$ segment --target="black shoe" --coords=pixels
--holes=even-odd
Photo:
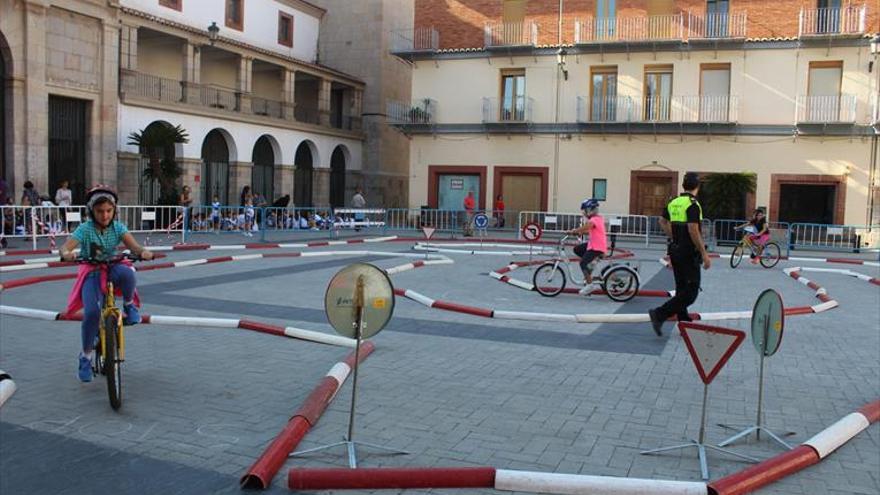
[[[664,320],[660,318],[657,314],[656,309],[650,309],[648,312],[653,330],[658,337],[662,337],[663,335],[662,328]]]

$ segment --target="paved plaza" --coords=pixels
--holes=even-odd
[[[698,434],[702,385],[678,331],[668,322],[663,338],[656,338],[648,323],[587,324],[499,320],[440,310],[397,296],[393,320],[373,341],[377,349],[361,366],[354,438],[409,451],[406,456],[360,455],[361,466],[482,466],[533,471],[692,481],[701,479],[694,451],[642,457],[639,451],[679,443]],[[119,413],[110,409],[103,377],[84,385],[75,376],[80,337],[79,322],[50,322],[4,315],[0,329],[0,367],[12,376],[19,389],[0,411],[0,493],[240,493],[238,481],[331,367],[351,350],[238,329],[145,325],[128,330],[124,373],[125,401]],[[765,400],[766,425],[796,445],[880,395],[880,287],[840,273],[804,272],[841,305],[823,313],[787,317],[781,350],[767,361]],[[335,272],[354,261],[367,261],[385,269],[412,262],[413,241],[245,252],[338,251],[334,256],[246,260],[144,272],[137,276],[145,314],[248,319],[335,334],[323,314],[324,289]],[[495,280],[487,274],[528,256],[443,253],[455,262],[392,274],[394,287],[413,290],[430,298],[492,309],[549,313],[644,313],[663,299],[640,296],[622,305],[600,295],[588,299],[567,293],[551,299]],[[703,276],[702,292],[692,312],[749,311],[762,290],[777,289],[787,307],[819,304],[812,290],[782,273],[788,267],[843,268],[880,278],[877,266],[788,261],[768,270],[745,263],[733,271],[722,257]],[[880,494],[880,429],[873,425],[819,464],[758,491],[770,494]],[[759,356],[748,338],[710,387],[708,440],[715,443],[734,433],[717,425],[748,425],[755,420]],[[61,311],[71,283],[68,279],[2,291],[1,305]],[[306,449],[338,441],[347,431],[351,378],[297,449]],[[672,274],[658,262],[661,251],[632,245],[644,288],[673,290]],[[344,467],[347,462],[341,449],[286,462],[267,492],[285,494],[289,467]],[[752,438],[731,448],[764,460],[781,452],[774,444]],[[711,479],[743,469],[748,464],[709,453]],[[71,272],[71,267],[0,273],[0,284],[24,277]],[[161,262],[188,260],[243,252],[173,251]],[[501,493],[490,490],[407,490],[399,493]],[[748,319],[713,322],[749,332]],[[241,242],[239,238],[206,236],[196,242],[222,243]],[[509,276],[530,282],[532,268],[520,268]],[[797,253],[791,255],[825,257],[827,253]]]

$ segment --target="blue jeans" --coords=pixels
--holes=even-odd
[[[93,349],[99,328],[99,321],[104,300],[101,284],[101,270],[96,270],[88,275],[81,290],[81,297],[83,304],[83,316],[81,330],[83,352],[88,353]],[[121,290],[125,302],[132,301],[136,284],[135,273],[131,267],[125,265],[117,264],[111,267],[108,275],[113,284]]]

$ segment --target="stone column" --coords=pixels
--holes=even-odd
[[[182,46],[183,54],[183,79],[182,83],[184,95],[184,102],[192,104],[199,104],[199,97],[198,86],[200,82],[200,47],[188,41]]]
[[[228,180],[229,196],[229,202],[238,205],[240,201],[240,195],[242,188],[246,185],[252,185],[251,183],[253,164],[250,162],[229,162],[229,176]]]
[[[111,182],[117,180],[117,143],[119,70],[119,34],[118,25],[109,20],[102,22],[102,45],[98,52],[102,60],[96,61],[95,67],[101,67],[101,95],[92,103],[99,110],[91,112],[91,128],[89,132],[92,138],[91,153],[92,158],[87,166],[86,177],[88,182],[90,174],[93,179],[90,183],[101,182]]]
[[[362,130],[362,118],[361,118],[363,107],[363,90],[359,89],[353,89],[352,96],[350,103],[350,113],[352,121],[352,129],[350,130],[357,131]]]
[[[16,179],[14,199],[17,203],[23,191],[23,183],[28,180],[32,181],[39,191],[48,191],[48,95],[46,85],[46,20],[47,8],[43,5],[25,2],[25,41],[27,45],[26,59],[21,62],[25,69],[20,75],[24,77],[24,95],[17,103],[22,105],[16,108],[16,113],[21,112],[24,122],[23,140],[20,147],[16,147],[13,152],[24,159],[16,161]]]
[[[359,187],[363,188],[367,201],[368,207],[371,207],[371,199],[367,194],[367,189],[364,183],[364,178],[362,172],[359,170],[347,170],[345,172],[346,177],[345,200],[345,205],[350,205],[351,198]],[[382,206],[376,203],[375,207],[380,207]]]
[[[205,203],[202,198],[203,162],[200,158],[176,158],[177,164],[182,168],[182,173],[179,179],[180,185],[189,185],[192,193],[193,205],[201,205]]]
[[[139,168],[140,154],[120,151],[117,154],[117,176],[116,181],[118,194],[120,203],[126,205],[136,205],[140,204],[139,197],[139,187],[143,178],[139,176]]]
[[[237,80],[237,87],[238,111],[247,114],[251,113],[252,74],[252,68],[253,58],[249,57],[240,57]]]
[[[278,197],[289,195],[293,199],[294,191],[294,177],[295,173],[293,164],[276,164],[274,170],[274,178],[273,176],[275,195]],[[275,198],[274,198],[269,200],[270,204]]]
[[[294,110],[295,108],[295,71],[288,69],[284,69],[283,76],[282,98],[283,106],[283,115],[285,120],[295,120]]]
[[[318,99],[319,124],[323,126],[330,126],[331,96],[332,81],[325,79],[321,79],[319,84]]]
[[[124,70],[137,71],[138,67],[138,27],[122,24],[120,31],[120,53],[119,68]]]
[[[313,169],[312,177],[313,179],[313,185],[312,196],[313,204],[320,207],[329,205],[330,168],[316,168]]]

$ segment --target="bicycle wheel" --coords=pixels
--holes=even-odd
[[[729,259],[731,268],[735,269],[740,263],[742,261],[744,248],[742,244],[738,244],[732,251]]]
[[[602,283],[603,289],[607,294],[609,298],[617,302],[626,302],[633,298],[638,292],[640,285],[639,279],[637,273],[631,268],[627,266],[621,265],[611,268],[607,271]]]
[[[779,246],[774,242],[768,242],[765,246],[759,260],[761,265],[765,268],[772,268],[778,263],[781,257],[781,251]]]
[[[104,357],[104,373],[107,379],[108,393],[111,406],[114,410],[118,410],[121,406],[122,402],[122,377],[121,362],[118,357],[118,351],[119,333],[120,329],[118,316],[111,314],[105,318],[106,355]]]
[[[563,269],[555,262],[548,262],[539,266],[535,271],[533,275],[533,283],[535,288],[542,296],[553,297],[562,292],[566,284],[566,279]]]

